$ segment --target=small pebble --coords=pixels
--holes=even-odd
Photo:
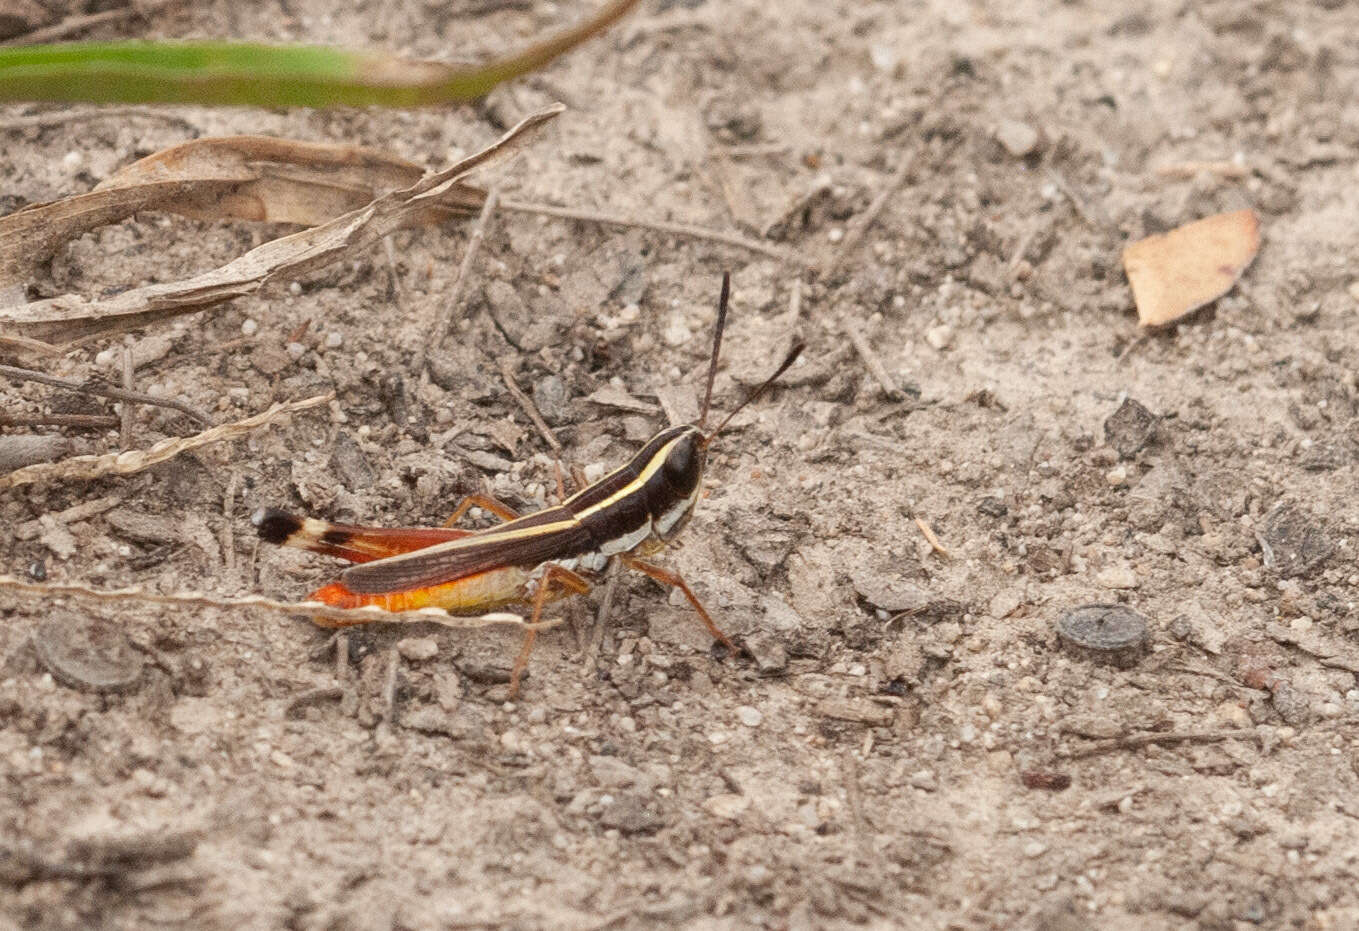
[[[1014,120],[1003,120],[997,127],[995,134],[996,138],[1011,156],[1018,158],[1026,157],[1035,151],[1040,141],[1040,135],[1037,129],[1026,123]]]
[[[1059,618],[1057,628],[1059,639],[1065,649],[1089,660],[1125,668],[1135,665],[1149,650],[1149,631],[1146,619],[1125,605],[1115,604],[1086,604],[1068,611]]]
[[[1028,858],[1036,858],[1042,855],[1048,849],[1046,844],[1038,840],[1032,840],[1025,845],[1023,849],[1024,856]]]
[[[690,330],[682,319],[676,318],[669,323],[662,335],[663,340],[668,346],[677,347],[684,345],[690,340],[691,336]]]
[[[763,714],[757,709],[751,706],[739,706],[736,711],[739,721],[744,725],[751,728],[758,727],[763,721]]]
[[[299,296],[302,292],[302,287],[299,282],[294,281],[289,284],[288,291],[293,296]]]
[[[925,334],[926,342],[933,348],[941,351],[947,348],[952,344],[954,337],[954,328],[946,324],[940,324],[928,329]]]
[[[249,337],[253,336],[259,331],[259,325],[257,321],[248,318],[241,324],[241,331],[244,336]]]
[[[336,349],[341,347],[343,343],[343,335],[338,331],[331,331],[326,334],[324,344],[327,349]]]
[[[827,234],[828,240],[833,244],[841,242],[843,240],[845,233],[842,228],[835,227],[830,229]]]
[[[901,60],[899,51],[896,46],[882,43],[873,43],[869,49],[870,60],[876,70],[885,73],[891,73],[896,69]]]
[[[1129,396],[1104,422],[1103,429],[1106,442],[1115,449],[1121,458],[1130,458],[1151,442],[1155,435],[1159,418],[1141,403]]]
[[[300,359],[306,353],[306,348],[301,342],[289,342],[286,346],[286,351],[290,358],[295,361]]]
[[[434,658],[438,653],[438,645],[435,639],[431,637],[420,637],[418,638],[406,638],[399,641],[396,646],[398,652],[404,659],[414,662],[422,662]]]
[[[81,168],[84,162],[84,158],[83,153],[78,150],[71,150],[63,158],[63,166],[66,171],[70,172],[74,172]]]

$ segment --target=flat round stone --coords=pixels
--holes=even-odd
[[[1057,624],[1059,639],[1067,650],[1092,661],[1126,668],[1134,665],[1148,652],[1150,638],[1146,619],[1123,604],[1087,604],[1063,613]]]
[[[101,692],[125,692],[134,689],[142,677],[144,660],[124,634],[109,620],[66,612],[54,615],[40,625],[32,638],[38,661],[59,683],[82,691]]]

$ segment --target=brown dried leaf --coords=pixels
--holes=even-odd
[[[1226,294],[1257,255],[1261,241],[1259,216],[1252,210],[1247,209],[1208,217],[1160,234],[1147,237],[1126,247],[1123,253],[1124,267],[1132,289],[1141,325],[1160,326],[1178,319]]]
[[[563,110],[559,104],[529,116],[486,149],[400,190],[392,191],[317,226],[268,242],[223,266],[185,280],[132,289],[106,299],[89,300],[77,295],[67,295],[0,310],[0,324],[8,324],[12,335],[70,346],[110,332],[130,329],[248,295],[274,282],[287,281],[346,257],[399,228],[454,213],[482,193],[460,182],[471,171],[512,154],[540,127]],[[249,152],[267,153],[269,146],[252,142],[250,146],[181,151],[188,172],[202,160],[227,176],[195,182],[149,180],[177,170],[179,155],[168,168],[162,153],[135,172],[146,181],[130,183],[123,173],[118,185],[82,196],[107,199],[73,206],[74,198],[53,204],[47,213],[32,207],[0,220],[0,280],[27,261],[16,253],[55,249],[64,240],[102,222],[113,222],[137,210],[150,209],[147,198],[159,189],[158,206],[194,216],[226,216],[297,220],[315,219],[307,210],[319,214],[364,196],[351,182],[366,163],[378,178],[391,179],[403,169],[391,159],[359,160],[359,168],[332,147],[326,147],[335,173],[328,178],[320,159],[292,178],[278,168],[251,177]],[[306,145],[292,144],[272,150],[275,155],[298,154]],[[301,203],[310,196],[323,204],[318,210]]]
[[[196,219],[235,219],[316,225],[365,205],[378,195],[416,183],[424,173],[419,165],[371,149],[252,136],[236,136],[197,140],[166,149],[126,166],[90,192],[50,203],[34,204],[0,219],[0,283],[22,283],[65,243],[93,229],[121,221],[139,211],[165,211]],[[407,225],[439,222],[455,216],[474,214],[484,199],[484,191],[467,185],[453,185],[445,202],[408,219]]]
[[[262,136],[245,135],[197,140],[166,149],[126,166],[100,184],[95,192],[170,182],[192,183],[158,208],[197,219],[233,218],[313,226],[359,208],[382,193],[411,186],[421,179],[426,171],[416,163],[373,149],[357,146],[307,142]],[[434,223],[457,215],[475,215],[485,198],[484,190],[457,183],[449,188],[445,201],[414,220]]]

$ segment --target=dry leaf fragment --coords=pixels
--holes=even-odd
[[[419,165],[376,150],[347,145],[322,144],[259,136],[235,136],[195,140],[157,152],[122,168],[90,192],[54,202],[30,205],[0,219],[0,283],[26,281],[35,267],[50,258],[62,245],[95,228],[122,221],[140,211],[165,211],[196,219],[243,219],[315,226],[362,207],[379,195],[415,184],[425,173]],[[476,213],[486,193],[470,185],[454,184],[440,203],[405,220],[412,227]]]
[[[446,209],[450,193],[460,188],[462,179],[472,171],[513,154],[539,128],[565,109],[559,104],[531,114],[489,147],[437,173],[427,175],[410,187],[386,193],[359,208],[314,227],[267,242],[223,266],[185,280],[142,286],[102,299],[88,300],[78,295],[65,295],[0,310],[0,325],[8,324],[13,335],[69,346],[104,334],[135,328],[181,314],[194,312],[252,293],[272,283],[290,280],[349,256],[387,234],[435,211]]]
[[[1253,210],[1247,209],[1208,217],[1160,234],[1147,237],[1126,247],[1123,253],[1124,267],[1132,289],[1141,325],[1160,326],[1174,321],[1226,294],[1257,254],[1261,242],[1259,217]]]
[[[219,182],[229,185],[222,191],[215,185],[190,186],[157,208],[197,219],[236,218],[313,226],[363,206],[383,192],[412,186],[426,173],[420,165],[379,150],[353,145],[308,142],[263,136],[243,135],[195,140],[168,148],[126,166],[97,186],[95,192],[169,182]],[[450,188],[444,204],[419,220],[433,222],[454,216],[475,214],[486,196],[484,190],[458,183]]]

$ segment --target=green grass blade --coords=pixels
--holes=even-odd
[[[373,106],[406,107],[448,103],[479,98],[500,82],[534,70],[607,28],[639,1],[612,0],[588,20],[517,53],[478,66],[456,67],[334,48],[209,41],[80,43],[0,48],[0,101],[82,101],[100,103],[176,103],[284,107]]]

